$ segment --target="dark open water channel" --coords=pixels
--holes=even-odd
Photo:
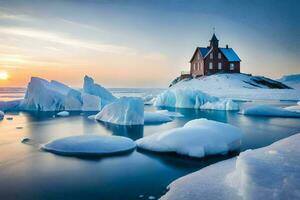
[[[165,191],[166,186],[175,179],[227,158],[235,155],[211,157],[197,160],[166,154],[155,154],[136,150],[130,153],[111,157],[95,158],[81,158],[60,156],[39,150],[39,145],[48,142],[53,139],[73,135],[87,134],[120,135],[135,139],[161,131],[180,126],[192,119],[204,117],[210,119],[229,123],[241,128],[244,134],[242,140],[242,150],[262,147],[270,144],[278,140],[300,132],[300,119],[290,118],[276,118],[243,116],[236,112],[214,111],[204,111],[188,109],[176,109],[186,117],[182,118],[177,118],[172,122],[160,125],[128,127],[116,126],[110,126],[89,120],[87,116],[91,113],[80,115],[76,113],[66,118],[52,118],[53,113],[9,113],[5,117],[13,117],[13,120],[4,119],[0,124],[0,199],[84,199],[146,199],[150,196],[160,197]],[[29,144],[21,143],[22,138],[30,138],[33,142]],[[278,102],[275,104],[289,104],[289,102]],[[155,108],[147,107],[148,111]],[[144,198],[139,198],[139,195],[144,195]]]

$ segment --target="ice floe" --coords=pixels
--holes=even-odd
[[[231,125],[215,121],[204,119],[197,119],[188,122],[184,126],[180,128],[176,128],[162,132],[156,133],[152,135],[142,138],[136,141],[138,147],[144,149],[151,151],[160,152],[175,152],[179,154],[188,156],[192,157],[196,157],[200,158],[209,155],[222,154],[226,154],[230,151],[238,150],[240,148],[241,138],[242,133],[240,129]]]
[[[135,143],[130,139],[125,137],[117,136],[111,136],[89,135],[82,135],[78,136],[72,136],[54,140],[46,144],[42,145],[41,149],[58,154],[64,155],[75,156],[98,156],[114,154],[129,151],[135,148]]]
[[[258,106],[254,106],[246,108],[241,111],[242,114],[247,115],[261,116],[276,117],[300,117],[300,112],[298,112],[288,108],[283,108],[267,105],[256,105]]]
[[[67,111],[62,111],[58,113],[57,112],[57,116],[64,117],[68,116],[71,114]]]
[[[182,114],[178,112],[174,112],[166,110],[158,110],[154,112],[162,114],[169,116],[170,117],[184,117],[184,115],[182,115]]]
[[[144,106],[143,102],[141,98],[133,97],[122,97],[107,105],[96,115],[96,119],[100,121],[121,125],[143,125],[144,123]]]
[[[184,200],[197,199],[218,200],[229,199],[233,200],[252,199],[270,199],[274,200],[285,199],[300,199],[300,188],[299,184],[300,176],[300,151],[299,147],[300,143],[300,133],[274,143],[266,147],[254,150],[248,150],[241,153],[238,157],[217,163],[209,166],[196,172],[177,179],[168,186],[169,190],[165,195],[160,198],[163,200]]]
[[[144,114],[144,122],[146,125],[149,124],[159,124],[168,122],[172,121],[172,117],[171,119],[168,115],[156,112],[149,112],[145,111]]]

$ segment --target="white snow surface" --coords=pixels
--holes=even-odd
[[[229,99],[219,99],[221,98],[211,96],[197,89],[187,88],[170,88],[169,90],[165,91],[156,97],[154,104],[155,106],[184,108],[205,109],[230,110],[238,110],[238,104]]]
[[[249,100],[300,100],[300,89],[270,89],[265,85],[254,82],[252,78],[261,78],[266,79],[263,77],[257,77],[251,76],[244,74],[214,74],[216,75],[205,76],[188,80],[183,80],[177,83],[168,89],[168,91],[172,91],[180,89],[180,90],[201,91],[208,95],[226,99]],[[171,99],[176,99],[175,97]]]
[[[168,122],[172,121],[172,117],[171,119],[168,115],[162,113],[154,112],[149,112],[145,111],[144,114],[144,123],[147,124],[159,124]]]
[[[4,117],[5,116],[4,112],[0,110],[0,119],[1,121]]]
[[[190,121],[180,128],[176,128],[162,132],[156,133],[152,135],[142,138],[136,141],[138,147],[144,149],[151,151],[160,152],[175,152],[178,154],[194,157],[200,158],[209,155],[222,154],[226,154],[230,151],[238,150],[240,147],[242,134],[240,129],[231,125],[215,121],[204,119],[196,119]]]
[[[73,156],[96,155],[106,155],[118,153],[128,151],[134,149],[136,145],[131,139],[125,137],[117,136],[111,136],[89,135],[81,135],[79,136],[72,136],[54,140],[48,143],[43,145],[41,148],[44,150],[55,153],[60,154]]]
[[[107,105],[96,115],[96,119],[100,121],[116,124],[123,125],[143,125],[144,123],[144,104],[141,98],[133,97],[122,97]]]
[[[68,116],[71,114],[67,111],[62,111],[58,113],[57,112],[57,116],[64,117]]]
[[[46,111],[60,111],[64,110],[69,111],[100,111],[102,106],[110,102],[115,100],[115,97],[111,95],[111,93],[99,85],[95,84],[92,78],[86,76],[84,82],[84,92],[79,91],[71,88],[64,84],[57,81],[49,81],[36,77],[32,77],[30,82],[28,85],[25,97],[23,101],[21,101],[19,109],[23,110]]]
[[[238,157],[217,163],[195,172],[180,178],[171,183],[168,187],[170,189],[165,195],[160,198],[163,200],[185,200],[196,199],[219,200],[229,199],[231,200],[254,199],[268,199],[273,200],[288,199],[292,200],[300,198],[300,151],[299,147],[300,143],[300,134],[297,134],[276,142],[269,146],[254,150],[248,150],[241,153]]]
[[[174,112],[166,110],[158,110],[154,112],[162,114],[169,116],[170,117],[184,117],[184,115],[178,112]]]
[[[291,111],[300,112],[300,102],[297,102],[297,104],[292,106],[285,107],[284,109],[290,110]]]
[[[273,106],[265,105],[258,105],[256,106],[248,107],[241,111],[242,114],[247,115],[263,116],[276,117],[300,117],[300,112],[295,111],[293,106],[291,109],[290,107],[284,108],[277,107]]]

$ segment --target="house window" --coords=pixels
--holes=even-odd
[[[235,63],[230,63],[230,70],[234,70],[234,66],[235,68],[234,64]]]
[[[209,69],[213,69],[213,63],[211,61],[209,64]]]
[[[221,70],[222,68],[222,63],[220,61],[218,64],[218,69]]]
[[[210,53],[210,59],[213,59],[213,53]]]
[[[221,53],[219,51],[218,55],[218,59],[221,59]]]

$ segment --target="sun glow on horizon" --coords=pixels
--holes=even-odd
[[[0,80],[7,80],[9,78],[9,74],[5,71],[0,71]]]

